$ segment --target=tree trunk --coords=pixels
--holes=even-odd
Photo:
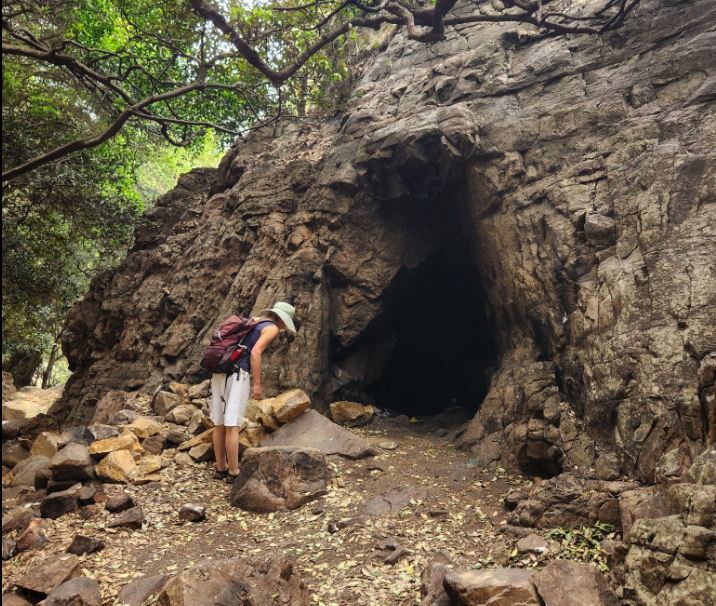
[[[45,371],[44,371],[42,379],[42,388],[45,389],[51,387],[51,381],[53,368],[58,356],[59,347],[57,342],[55,342],[52,347]]]
[[[8,362],[3,366],[3,370],[11,373],[16,387],[20,388],[31,384],[36,371],[40,365],[42,360],[41,352],[36,350],[19,350],[12,354]]]

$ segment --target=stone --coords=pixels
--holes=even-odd
[[[141,481],[141,479],[156,473],[163,467],[162,458],[160,455],[145,455],[137,460],[137,470],[135,474],[135,481]]]
[[[116,412],[111,413],[107,422],[111,425],[116,426],[126,425],[132,423],[136,419],[142,415],[136,411],[132,409],[123,409]]]
[[[261,446],[280,446],[315,449],[326,455],[336,454],[352,459],[356,459],[374,455],[376,451],[364,440],[336,424],[314,410],[309,410],[304,412],[288,424],[283,426],[262,440]]]
[[[585,606],[619,606],[619,601],[607,583],[605,578],[593,564],[586,564],[569,560],[554,560],[541,570],[535,573],[532,580],[545,606],[570,606],[574,604],[579,604]]]
[[[296,508],[327,493],[328,471],[324,455],[317,450],[304,448],[276,447],[247,448],[243,456],[240,474],[234,481],[230,498],[232,505],[251,511],[262,512],[284,511]]]
[[[41,606],[101,606],[102,602],[101,594],[99,585],[96,581],[85,576],[78,576],[65,582],[58,586],[50,592],[46,599],[41,602]]]
[[[165,418],[168,422],[175,423],[179,425],[187,426],[189,423],[194,413],[199,412],[197,408],[190,404],[180,404],[180,405],[173,407],[167,414]]]
[[[15,581],[15,586],[34,593],[47,595],[54,589],[66,581],[78,575],[80,561],[78,557],[72,554],[67,554],[63,555],[55,555],[41,562],[36,563],[29,569],[27,573]]]
[[[166,417],[172,409],[181,404],[181,398],[177,395],[168,391],[159,391],[156,395],[152,403],[152,407],[155,412],[162,417]]]
[[[533,553],[537,555],[545,555],[549,550],[549,546],[546,540],[541,536],[533,534],[530,534],[518,540],[516,546],[518,552],[523,554],[528,553]]]
[[[126,429],[131,432],[140,439],[144,439],[162,432],[162,427],[161,423],[152,417],[142,416],[137,416],[131,423],[126,426]]]
[[[284,392],[273,398],[266,400],[269,402],[275,418],[280,424],[284,424],[288,423],[305,411],[309,409],[311,405],[310,397],[303,391],[299,389],[296,389]]]
[[[53,493],[44,498],[40,505],[40,512],[42,517],[46,518],[55,519],[65,514],[76,511],[79,507],[78,493],[81,486],[79,484],[74,487],[61,491]]]
[[[16,542],[9,537],[2,537],[2,559],[3,561],[7,560],[11,558],[15,555],[16,551]]]
[[[193,414],[187,425],[187,429],[190,434],[196,434],[211,428],[214,426],[210,418],[200,410],[196,410]]]
[[[213,444],[206,443],[195,446],[188,451],[189,456],[196,462],[203,462],[213,460],[214,456],[213,451]]]
[[[206,379],[200,383],[193,385],[188,389],[187,393],[187,397],[191,400],[201,399],[209,397],[210,392],[211,379]]]
[[[364,425],[370,421],[374,413],[374,407],[370,405],[364,405],[359,403],[347,401],[339,401],[330,404],[330,411],[331,417],[334,422],[344,426],[357,426]]]
[[[2,606],[33,606],[31,602],[28,601],[18,593],[14,592],[12,593],[3,594],[2,599]]]
[[[68,552],[79,556],[97,552],[103,550],[105,547],[105,543],[98,539],[79,534],[76,534],[71,543],[66,550]]]
[[[108,392],[96,403],[92,417],[89,424],[110,424],[111,416],[115,413],[126,408],[131,397],[129,393],[122,391],[113,390]]]
[[[55,454],[50,460],[48,465],[53,479],[58,480],[80,480],[78,481],[91,480],[94,478],[93,463],[88,450],[86,446],[78,443],[70,443]]]
[[[206,519],[206,507],[202,505],[194,503],[187,503],[180,508],[179,515],[179,519],[184,521],[199,522]]]
[[[402,484],[389,489],[365,500],[358,510],[358,514],[373,517],[393,514],[399,512],[412,501],[421,501],[427,497],[427,490],[421,486],[413,484]]]
[[[394,441],[382,441],[378,443],[378,447],[384,450],[394,450],[398,448],[399,447],[399,443]]]
[[[90,520],[96,517],[100,514],[101,508],[99,504],[90,504],[82,507],[78,510],[78,514],[82,520]]]
[[[34,455],[41,455],[50,458],[56,454],[60,448],[61,440],[60,434],[53,432],[41,432],[35,439],[29,452]]]
[[[270,401],[266,400],[258,400],[250,399],[247,406],[246,415],[247,419],[271,430],[277,429],[281,424],[275,417]]]
[[[109,497],[104,506],[107,510],[113,513],[121,512],[134,507],[135,503],[131,495],[123,492]]]
[[[294,606],[309,606],[309,591],[299,577],[290,561],[281,556],[273,555],[255,558],[251,560],[238,558],[223,560],[204,560],[185,570],[172,579],[168,580],[160,592],[156,604],[160,606],[193,606],[206,603],[206,596],[211,596],[211,606],[234,606],[238,603],[264,605],[275,603],[275,596],[281,596],[282,603]]]
[[[166,437],[160,434],[156,434],[148,437],[144,439],[141,443],[142,446],[145,451],[150,454],[160,454],[164,449],[167,442]]]
[[[421,574],[421,585],[420,592],[422,599],[419,606],[452,606],[452,602],[444,587],[444,579],[449,570],[450,559],[444,555],[439,553],[423,570]]]
[[[24,446],[18,443],[16,443],[7,446],[3,445],[2,458],[2,465],[9,468],[14,468],[17,464],[26,459],[31,455],[31,452],[27,450]]]
[[[59,444],[61,448],[73,442],[87,446],[93,441],[93,436],[87,427],[83,426],[75,426],[64,429],[59,436]]]
[[[541,606],[539,599],[531,581],[532,571],[523,569],[501,568],[479,570],[453,571],[446,574],[444,580],[444,587],[456,606],[480,606],[489,604],[489,606]]]
[[[102,440],[109,438],[118,436],[120,432],[116,427],[109,425],[98,423],[94,423],[87,427],[92,436],[94,442]]]
[[[192,466],[195,464],[193,459],[191,457],[187,452],[178,452],[174,457],[174,462],[181,466]]]
[[[13,468],[10,483],[11,486],[35,486],[35,476],[43,470],[47,469],[50,460],[46,457],[41,455],[33,455],[21,461]]]
[[[129,483],[133,481],[139,474],[137,465],[132,454],[129,450],[116,450],[108,454],[99,462],[95,468],[95,472],[98,478],[112,482]]]
[[[155,575],[134,580],[123,586],[119,594],[118,598],[120,606],[141,606],[147,603],[153,603],[153,600],[161,591],[166,582],[171,578],[170,575]]]
[[[129,431],[127,431],[118,436],[108,438],[94,442],[89,447],[89,452],[92,456],[101,457],[109,453],[124,450],[139,454],[143,453],[143,449],[136,435]]]
[[[4,535],[16,530],[21,532],[27,527],[31,520],[37,516],[37,512],[31,508],[23,507],[16,507],[7,511],[3,512],[2,519],[2,534]]]
[[[144,521],[144,516],[142,508],[140,506],[136,506],[117,514],[119,515],[105,526],[108,528],[118,528],[141,529]]]
[[[74,487],[78,486],[78,482],[72,479],[68,480],[56,480],[49,478],[45,486],[45,489],[48,494],[64,491]],[[36,477],[36,487],[38,484],[39,473]]]
[[[77,493],[78,501],[80,505],[85,505],[97,502],[95,501],[95,495],[97,495],[98,491],[96,487],[91,485],[86,485],[81,488]]]
[[[189,450],[194,447],[202,444],[211,443],[213,438],[213,429],[207,429],[207,430],[198,435],[191,438],[179,444],[177,448],[180,452],[181,451]]]

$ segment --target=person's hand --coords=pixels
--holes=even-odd
[[[252,389],[252,399],[257,400],[262,400],[263,398],[263,393],[262,386],[258,385],[254,385]]]

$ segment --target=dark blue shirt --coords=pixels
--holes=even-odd
[[[262,332],[266,327],[275,323],[269,320],[265,320],[259,322],[243,339],[242,344],[248,349],[241,357],[238,363],[238,367],[246,371],[250,371],[250,353],[253,348],[259,339]]]

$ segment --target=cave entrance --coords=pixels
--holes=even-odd
[[[445,249],[433,253],[417,267],[401,274],[386,295],[385,310],[378,332],[388,335],[390,345],[384,362],[375,379],[364,386],[365,393],[378,407],[409,416],[435,415],[453,407],[461,407],[471,414],[475,413],[487,393],[498,354],[493,328],[488,318],[484,292],[475,266],[463,251]]]

